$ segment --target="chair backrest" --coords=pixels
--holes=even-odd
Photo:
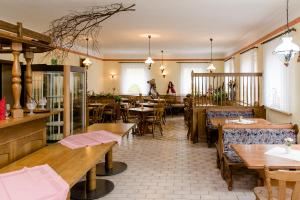
[[[294,143],[297,143],[298,126],[290,124],[281,124],[259,125],[261,124],[248,125],[227,124],[219,127],[219,134],[218,147],[222,153],[224,152],[233,151],[229,145],[236,144],[284,144],[284,139],[288,137],[294,139]]]
[[[159,122],[160,120],[161,122],[164,114],[164,107],[157,107],[159,108],[155,108],[154,113],[155,121]]]
[[[98,107],[94,109],[93,114],[93,120],[96,121],[102,120],[103,113],[105,106],[106,105],[100,105],[102,106],[98,106]]]
[[[273,171],[269,171],[268,167],[265,167],[266,184],[268,192],[268,200],[272,200],[273,198],[271,180],[279,181],[278,182],[278,191],[278,195],[277,199],[280,200],[286,200],[286,194],[287,182],[293,182],[294,184],[291,200],[299,200],[300,198],[300,171],[287,171],[283,170]]]

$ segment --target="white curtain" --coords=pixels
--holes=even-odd
[[[240,84],[240,97],[241,103],[245,104],[243,105],[253,106],[257,100],[256,98],[255,100],[255,88],[253,85],[254,81],[255,82],[254,78],[248,77],[243,76],[241,81]],[[254,48],[240,55],[240,72],[245,73],[253,73],[258,71],[257,66],[257,48]]]
[[[234,58],[232,58],[230,59],[225,62],[224,63],[224,72],[227,73],[234,73],[235,69],[234,62]],[[231,100],[235,97],[233,97],[233,93],[229,91],[231,91],[233,90],[230,90],[229,85],[230,81],[235,81],[233,76],[226,76],[225,79],[225,91],[228,91],[229,95],[228,96],[229,100]]]
[[[194,73],[205,73],[207,72],[206,67],[207,69],[208,65],[207,63],[181,63],[181,68],[180,87],[180,94],[183,95],[191,94],[191,72],[194,71]],[[199,88],[202,88],[202,80],[199,80],[200,84]],[[205,84],[204,82],[203,85]],[[205,87],[204,85],[203,87]]]
[[[234,73],[235,69],[234,71],[235,68],[234,63],[234,58],[232,58],[230,59],[225,62],[224,63],[224,72],[227,73]]]
[[[252,49],[240,55],[240,70],[242,73],[253,72],[257,72],[257,48],[253,49]]]
[[[148,91],[149,87],[147,83],[149,79],[149,70],[146,68],[144,63],[121,63],[121,94],[133,95],[137,95],[141,93],[141,94],[146,95]]]
[[[277,45],[281,44],[281,38],[279,38],[274,40],[263,45],[263,53],[264,67],[263,65],[264,73],[264,104],[269,107],[282,111],[287,112],[291,112],[290,104],[291,102],[290,96],[291,96],[290,92],[291,74],[291,66],[285,67],[275,54],[273,53]]]

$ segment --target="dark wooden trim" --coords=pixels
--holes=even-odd
[[[264,74],[262,73],[193,73],[193,76],[201,76],[205,77],[212,76],[212,77],[219,76],[261,76]]]
[[[177,58],[173,58],[167,59],[169,58],[165,59],[164,60],[164,61],[168,61],[185,62],[210,62],[211,59],[207,58],[195,58],[187,59]],[[126,62],[144,62],[146,59],[147,58],[143,59],[139,58],[133,59],[111,59],[107,58],[109,59],[101,59],[104,61],[109,61]],[[217,59],[213,59],[213,61],[224,61],[224,59],[222,58],[215,58]],[[153,58],[154,61],[161,61],[161,58]]]
[[[184,62],[180,61],[182,62],[175,62],[180,64],[183,63],[198,63],[207,64],[211,62],[204,62],[206,61],[200,62]]]
[[[258,49],[258,47],[254,47],[250,48],[240,53],[240,55],[241,55],[248,52],[249,51],[254,49]]]
[[[284,35],[293,31],[297,32],[296,31],[296,29],[294,28],[289,29],[291,30],[286,31],[271,38],[261,43],[262,45],[272,41],[278,38],[279,37],[283,36]]]
[[[135,62],[134,61],[130,62],[127,62],[123,61],[125,62],[117,62],[121,64],[124,63],[145,63],[143,62],[137,62],[139,61]]]
[[[232,57],[228,58],[223,61],[226,62],[234,58]]]

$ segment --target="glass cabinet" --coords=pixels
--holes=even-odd
[[[32,89],[33,87],[32,97],[37,101],[45,96],[47,100],[47,109],[59,109],[63,110],[64,100],[63,94],[64,72],[63,73],[64,66],[60,65],[32,65],[32,83],[33,81]],[[71,121],[71,134],[85,127],[85,101],[85,77],[84,68],[80,67],[71,67],[70,82],[70,93],[71,98],[70,103],[71,111],[70,115]],[[48,119],[47,126],[47,138],[48,142],[54,142],[63,139],[63,127],[64,125],[63,112],[52,116]]]

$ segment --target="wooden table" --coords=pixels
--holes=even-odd
[[[141,108],[143,107],[139,107],[137,108],[130,108],[129,111],[133,112],[138,113],[140,119],[138,124],[139,130],[141,134],[142,135],[146,133],[146,128],[145,119],[148,114],[149,116],[149,114],[154,112],[154,108],[145,107]]]
[[[153,103],[147,102],[149,103],[140,103],[138,104],[144,107],[151,107],[149,108],[153,107],[152,108],[158,105],[157,103]]]
[[[96,164],[101,161],[104,155],[108,154],[110,155],[112,151],[112,147],[117,143],[112,141],[111,143],[103,144],[90,147],[75,149],[70,149],[58,143],[47,146],[12,163],[0,169],[0,173],[4,173],[19,170],[25,167],[32,167],[40,165],[47,164],[52,168],[68,183],[70,188],[72,188],[71,193],[71,199],[95,199],[104,196],[102,192],[106,193],[111,191],[114,187],[112,181],[100,180],[101,179],[96,180]],[[87,181],[83,182],[79,182],[86,174]],[[107,159],[107,166],[111,165],[111,159]]]
[[[264,166],[267,166],[272,169],[300,169],[300,162],[294,160],[282,158],[274,156],[267,155],[264,153],[275,147],[279,147],[279,146],[283,147],[283,145],[273,145],[257,144],[249,145],[235,144],[230,146],[232,147],[232,148],[237,154],[244,162],[247,168],[252,169],[260,170],[264,169]],[[300,150],[300,145],[294,145],[293,144],[292,149],[299,150]]]
[[[157,99],[153,99],[152,101],[157,102],[166,102],[166,100],[164,99],[159,99],[161,98]]]
[[[226,124],[236,124],[240,126],[243,125],[247,126],[254,125],[262,124],[267,125],[272,123],[262,118],[243,118],[246,119],[252,120],[257,122],[253,124],[240,124],[229,121],[232,120],[236,120],[239,118],[213,118],[210,120],[212,125],[213,126],[217,128],[220,124],[222,126]]]
[[[108,104],[102,103],[90,103],[89,102],[88,107],[94,107],[105,106]]]
[[[101,130],[105,130],[111,132],[120,136],[123,137],[129,134],[129,132],[137,125],[133,123],[97,123],[87,127],[87,132],[97,131]],[[112,164],[108,167],[106,164],[107,160],[105,163],[101,163],[97,164],[97,168],[96,172],[97,176],[107,176],[119,174],[127,169],[127,164],[123,162],[116,161],[112,161],[112,155],[110,155],[110,158],[104,158],[107,159],[111,159]]]

